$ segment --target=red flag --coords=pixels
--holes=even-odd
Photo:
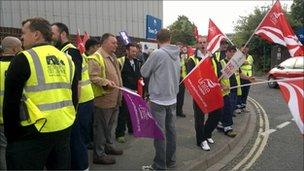
[[[193,32],[194,38],[195,36],[196,41],[198,41],[198,38],[199,36],[197,27],[194,25]]]
[[[221,31],[214,23],[211,19],[209,19],[209,23],[208,32],[207,41],[208,43],[207,50],[212,53],[212,54],[218,50],[220,46],[220,43],[224,38],[225,40],[225,36]]]
[[[205,114],[215,110],[223,107],[223,98],[221,89],[218,80],[212,67],[211,59],[210,58],[206,58],[206,59],[202,61],[185,77],[184,81],[183,81],[185,86],[196,103],[199,107]]]
[[[258,27],[256,32],[254,33],[260,36],[261,38],[273,43],[276,43],[284,46],[288,48],[289,52],[292,57],[299,56],[303,56],[304,54],[304,48],[303,46],[294,33],[285,16],[284,12],[283,12],[279,1],[276,1],[276,2],[265,17]]]
[[[86,32],[84,32],[84,35],[82,40],[83,44],[84,46],[86,42],[90,37],[89,34]]]
[[[281,92],[284,98],[287,103],[293,117],[302,134],[304,134],[304,77],[301,78],[297,80],[287,81],[278,81],[278,83],[280,87]]]
[[[144,82],[143,78],[140,78],[137,82],[137,94],[139,94],[142,98],[143,96],[143,90]]]
[[[76,42],[77,48],[80,52],[81,54],[84,53],[85,49],[83,42],[80,36],[79,32],[78,30],[76,37]]]

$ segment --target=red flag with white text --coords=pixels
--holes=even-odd
[[[288,22],[282,9],[279,1],[276,1],[276,2],[265,17],[263,21],[260,24],[255,33],[256,34],[260,36],[261,38],[266,40],[272,43],[276,43],[284,46],[288,48],[289,52],[292,57],[299,56],[303,56],[304,54],[304,48],[303,46],[295,34]]]
[[[208,32],[207,41],[208,43],[207,50],[212,53],[212,54],[218,50],[220,46],[220,43],[224,38],[225,40],[225,36],[221,31],[214,23],[211,19],[209,19],[209,23]]]
[[[210,57],[208,57],[202,61],[187,75],[183,81],[183,82],[185,86],[196,103],[199,107],[205,114],[213,111],[217,109],[222,108],[224,104],[223,101],[222,91],[216,75],[213,69],[212,64]]]
[[[278,81],[278,83],[280,87],[281,92],[284,98],[287,103],[294,120],[299,128],[302,134],[304,134],[304,77],[301,78],[297,80],[285,81]]]

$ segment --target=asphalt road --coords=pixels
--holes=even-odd
[[[268,116],[270,129],[275,129],[276,131],[269,134],[269,138],[267,144],[262,153],[260,157],[255,162],[249,170],[304,170],[303,162],[304,160],[303,156],[304,152],[303,150],[304,142],[303,135],[301,135],[299,130],[294,121],[292,121],[292,116],[281,94],[279,89],[271,89],[266,85],[259,85],[251,87],[250,96],[261,104],[261,105],[265,110]],[[282,123],[287,123],[285,127]],[[277,128],[279,124],[282,128]],[[287,121],[291,122],[288,125]]]

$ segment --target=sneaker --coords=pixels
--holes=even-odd
[[[205,151],[210,151],[210,146],[209,146],[207,141],[206,140],[201,143],[201,148]]]
[[[110,156],[106,155],[104,156],[93,158],[93,163],[96,164],[101,164],[108,165],[115,164],[116,162],[114,158]]]
[[[216,142],[211,138],[207,138],[208,143],[213,144]]]
[[[145,171],[154,170],[152,166],[150,165],[146,166],[142,166],[142,170]]]
[[[126,141],[125,137],[121,136],[122,137],[119,137],[116,139],[118,143],[125,143]]]
[[[229,137],[233,138],[238,134],[232,130],[228,130],[230,131],[225,132],[225,136],[226,135]]]

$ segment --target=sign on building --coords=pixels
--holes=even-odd
[[[162,20],[158,18],[154,17],[150,15],[147,15],[146,18],[146,39],[151,39],[155,40],[156,39],[156,35],[160,30],[162,27]]]

